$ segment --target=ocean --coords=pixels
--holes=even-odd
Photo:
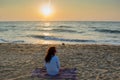
[[[63,44],[61,43],[70,44],[109,44],[120,45],[120,22],[110,21],[8,21],[4,22],[0,22],[0,43],[10,43],[27,44]]]

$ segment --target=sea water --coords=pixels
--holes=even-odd
[[[11,43],[34,44],[59,44],[63,43],[68,44],[111,44],[120,45],[120,22],[110,21],[9,21],[5,22],[0,22],[0,43]]]

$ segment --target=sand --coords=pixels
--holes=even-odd
[[[57,50],[57,56],[59,56],[62,68],[63,67],[68,68],[72,68],[76,67],[78,70],[78,76],[79,80],[120,80],[120,47],[118,44],[117,46],[113,45],[94,45],[96,44],[86,45],[83,44],[79,45],[57,45],[52,45],[34,44],[15,44],[1,43],[0,46],[0,80],[44,80],[46,79],[35,78],[31,78],[31,71],[37,67],[43,67],[44,63],[44,57],[47,49],[51,46],[56,46]]]

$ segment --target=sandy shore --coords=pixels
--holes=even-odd
[[[45,53],[49,46],[56,46],[57,50],[57,54],[59,57],[61,62],[61,66],[64,67],[72,68],[75,67],[78,69],[78,76],[79,80],[120,80],[120,46],[110,45],[70,45],[48,45],[30,44],[10,44],[4,43],[6,44],[0,44],[0,80],[42,80],[44,79],[39,79],[37,78],[33,79],[30,77],[31,73],[32,70],[37,67],[43,67],[44,57]]]

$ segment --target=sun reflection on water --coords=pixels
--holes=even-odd
[[[49,27],[51,25],[50,22],[45,22],[44,25],[45,27]]]
[[[49,22],[45,22],[43,25],[43,30],[48,30],[49,31],[53,29],[51,26],[51,23]]]

